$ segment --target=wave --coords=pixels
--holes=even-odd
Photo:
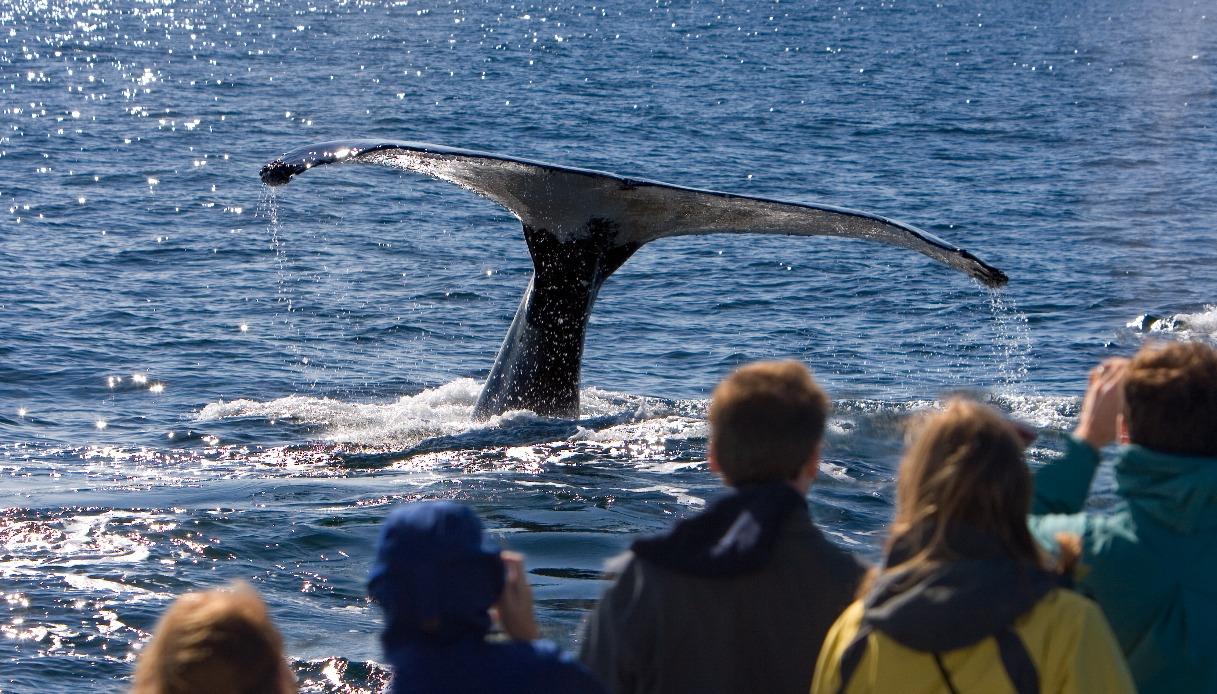
[[[1205,305],[1201,310],[1190,313],[1177,313],[1170,315],[1158,315],[1151,313],[1142,314],[1127,323],[1127,327],[1144,334],[1168,334],[1187,339],[1202,339],[1208,341],[1217,341],[1217,305]]]
[[[484,461],[484,453],[498,450],[506,466],[516,461],[534,466],[544,463],[565,464],[593,459],[608,460],[658,473],[681,471],[705,462],[707,400],[669,400],[592,388],[582,390],[582,416],[577,420],[557,420],[526,411],[511,411],[481,422],[471,415],[482,385],[476,380],[463,378],[388,402],[357,402],[295,395],[267,401],[245,399],[207,404],[195,418],[204,429],[207,423],[227,421],[241,427],[240,419],[291,422],[315,430],[314,439],[328,454],[319,456],[347,468],[378,468],[406,463],[426,467],[439,461],[457,462],[471,455]],[[848,399],[837,401],[826,431],[831,446],[879,437],[900,439],[907,418],[942,406],[935,398],[900,401]],[[1027,395],[1005,391],[977,395],[1015,418],[1038,429],[1065,430],[1075,422],[1081,400],[1078,396]],[[311,447],[307,452],[315,458],[320,451]]]
[[[339,657],[332,657],[292,662],[299,681],[299,691],[303,694],[325,693],[364,694],[386,691],[392,674],[388,667],[374,662],[353,661]]]
[[[462,433],[471,429],[471,414],[480,391],[480,384],[472,379],[460,379],[413,395],[403,396],[393,403],[364,403],[294,395],[263,402],[249,399],[216,402],[206,406],[195,416],[198,423],[238,418],[262,418],[273,421],[280,420],[315,426],[323,431],[323,439],[339,443],[411,446],[429,438]],[[511,417],[511,412],[483,424],[491,426]]]
[[[1001,393],[991,396],[990,403],[1001,409],[1014,419],[1030,425],[1037,429],[1063,431],[1070,429],[1076,422],[1082,400],[1081,395],[1064,396],[1026,395],[1007,393]]]

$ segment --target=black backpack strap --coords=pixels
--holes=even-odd
[[[994,634],[997,643],[1001,660],[1008,676],[1018,694],[1039,694],[1040,688],[1038,673],[1034,663],[1023,641],[1010,626]]]
[[[853,675],[865,654],[869,636],[872,630],[869,625],[863,624],[850,642],[842,652],[839,664],[840,681],[837,694],[844,694]]]
[[[959,694],[949,673],[945,666],[940,653],[936,652],[933,652],[933,657],[945,684],[950,694]]]
[[[1040,694],[1038,671],[1023,641],[1010,626],[994,634],[1003,666],[1017,694]],[[839,663],[840,682],[836,694],[844,694],[866,651],[869,636],[872,630],[870,626],[864,624],[843,651]],[[954,684],[939,654],[935,652],[933,656],[946,685],[951,692],[956,692]]]

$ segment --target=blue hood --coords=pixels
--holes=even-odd
[[[386,648],[420,640],[444,642],[469,637],[482,637],[488,632],[491,622],[487,610],[498,598],[504,586],[504,569],[497,546],[483,537],[483,526],[474,511],[460,504],[442,501],[407,504],[392,512],[382,528],[375,561],[369,574],[368,593],[383,608],[386,624],[382,639]]]

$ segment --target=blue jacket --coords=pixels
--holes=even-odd
[[[1077,588],[1099,602],[1124,652],[1139,690],[1144,694],[1187,692],[1191,694],[1217,694],[1217,517],[1217,459],[1169,455],[1134,445],[1122,447],[1116,457],[1115,474],[1119,502],[1103,515],[1081,512],[1100,460],[1098,452],[1085,443],[1070,438],[1065,456],[1042,467],[1037,473],[1031,530],[1046,547],[1054,547],[1057,532],[1077,533],[1083,540],[1083,553]]]
[[[489,641],[482,637],[470,637],[446,644],[417,642],[385,652],[395,673],[389,694],[439,693],[468,694],[496,693],[501,694],[596,694],[605,691],[599,682],[571,656],[549,641]]]
[[[369,576],[369,592],[385,612],[385,629],[381,635],[386,657],[394,672],[390,694],[424,693],[517,694],[544,692],[559,694],[603,693],[604,689],[587,670],[549,641],[498,641],[486,639],[492,623],[487,612],[503,591],[505,570],[496,545],[484,538],[481,522],[470,508],[451,502],[410,503],[395,510],[385,522],[377,548],[377,557]]]

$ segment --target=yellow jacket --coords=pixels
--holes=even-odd
[[[1034,664],[1042,694],[1122,694],[1136,691],[1120,650],[1098,606],[1072,591],[1056,588],[1047,593],[1032,609],[1013,622],[1013,628]],[[875,693],[910,694],[934,694],[950,691],[932,653],[913,650],[901,645],[877,629],[869,634],[865,650],[845,690],[845,694]],[[1000,657],[995,638],[989,637],[969,646],[939,654],[956,690],[962,693],[1004,694],[1015,691]],[[836,694],[840,689],[840,658],[861,627],[865,607],[862,601],[855,601],[833,624],[821,650],[812,686],[812,694]],[[993,595],[995,602],[1003,598]]]

